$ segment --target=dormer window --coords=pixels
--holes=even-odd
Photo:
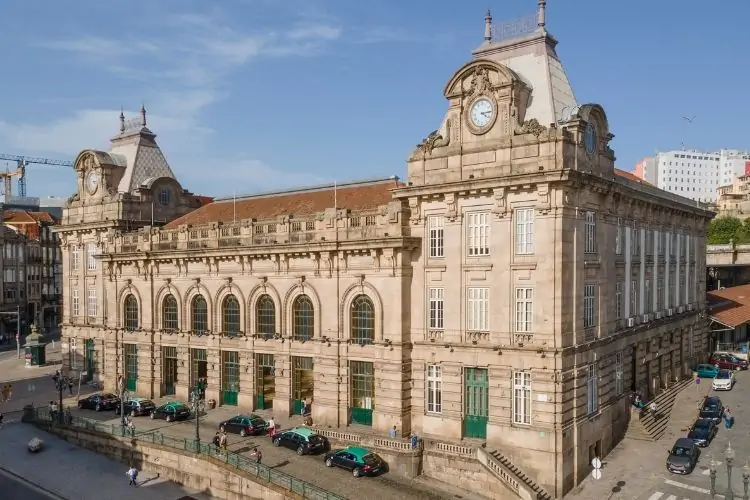
[[[169,189],[164,188],[159,191],[157,198],[159,203],[164,206],[169,205],[169,204],[171,200],[171,193]]]

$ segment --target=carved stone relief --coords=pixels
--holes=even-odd
[[[496,188],[493,193],[494,203],[493,212],[498,220],[503,217],[507,214],[507,197],[506,199],[507,189],[505,188]]]
[[[419,199],[416,197],[409,198],[410,218],[410,223],[413,225],[418,225],[421,220],[421,212],[419,203]]]
[[[446,193],[444,196],[444,200],[446,204],[447,208],[447,216],[448,220],[452,222],[456,220],[457,214],[457,198],[455,193]]]

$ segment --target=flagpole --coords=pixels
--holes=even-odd
[[[233,222],[236,222],[236,191],[233,191]]]

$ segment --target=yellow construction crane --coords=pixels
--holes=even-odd
[[[3,180],[4,190],[5,199],[7,203],[12,195],[12,181],[13,177],[19,176],[19,177],[24,175],[23,169],[19,169],[12,171],[7,170],[7,168],[5,172],[0,172],[0,176]]]

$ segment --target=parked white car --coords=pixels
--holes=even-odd
[[[730,370],[719,370],[716,376],[713,380],[712,385],[712,390],[731,390],[735,382],[734,372]]]

